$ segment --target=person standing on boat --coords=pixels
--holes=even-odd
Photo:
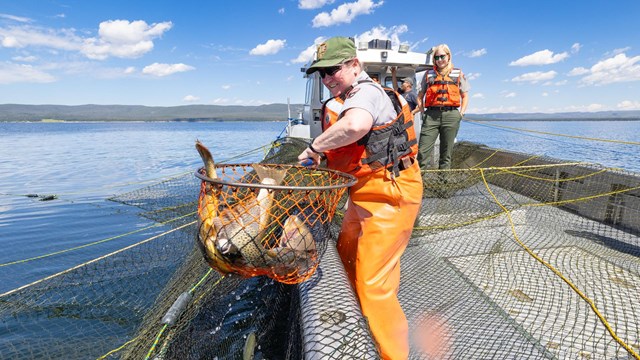
[[[467,94],[470,87],[461,70],[453,67],[450,49],[445,43],[435,47],[433,52],[434,68],[426,71],[421,83],[418,99],[425,112],[420,134],[418,161],[422,170],[427,169],[431,153],[438,136],[440,136],[440,149],[438,169],[450,169],[451,161],[455,139],[459,129],[461,120],[466,111],[468,100]]]
[[[301,164],[311,158],[316,166],[326,156],[328,167],[354,175],[359,181],[349,189],[349,201],[337,244],[338,251],[383,359],[407,359],[409,351],[408,338],[408,323],[397,297],[400,278],[400,258],[408,243],[421,203],[423,187],[419,166],[415,159],[417,144],[409,107],[405,99],[391,89],[385,90],[368,76],[358,58],[353,40],[345,37],[334,37],[318,45],[317,58],[307,70],[308,75],[318,71],[323,83],[333,95],[323,106],[323,131],[298,157]]]
[[[407,101],[410,107],[412,114],[416,113],[420,110],[418,107],[418,97],[417,93],[413,90],[414,82],[412,78],[406,77],[402,80],[402,84],[398,90],[397,83],[396,72],[397,68],[395,67],[391,67],[392,81],[394,88],[394,90],[399,92]]]

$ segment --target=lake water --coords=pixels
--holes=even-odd
[[[249,150],[269,145],[283,130],[285,122],[138,122],[134,123],[108,122],[104,123],[0,123],[0,246],[3,250],[0,254],[0,293],[11,289],[150,236],[150,232],[143,232],[63,257],[56,265],[39,266],[37,261],[13,265],[5,264],[116,236],[151,225],[150,221],[138,216],[136,209],[105,200],[112,196],[124,193],[176,175],[191,173],[202,164],[194,146],[195,139],[199,139],[210,148],[217,161],[224,161]],[[497,127],[509,127],[592,138],[601,138],[640,143],[640,121],[587,122],[583,121],[532,121],[528,122],[492,122],[483,124],[463,122],[457,139],[486,144],[491,147],[558,158],[573,161],[588,161],[639,172],[638,146],[529,133]],[[241,161],[255,161],[262,158],[264,151],[258,149]],[[56,200],[46,201],[24,195],[58,196]]]

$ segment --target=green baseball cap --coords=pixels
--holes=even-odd
[[[316,59],[306,71],[307,75],[316,71],[320,68],[330,67],[335,66],[345,61],[356,57],[356,50],[354,41],[352,39],[345,37],[333,37],[318,45]]]

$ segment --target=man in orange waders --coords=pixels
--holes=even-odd
[[[316,167],[325,155],[328,167],[354,175],[359,181],[349,189],[349,201],[337,245],[338,251],[353,286],[358,296],[363,313],[367,318],[373,335],[383,359],[407,359],[409,351],[407,321],[397,297],[400,278],[400,258],[408,243],[421,202],[423,186],[419,166],[415,158],[417,147],[411,111],[405,99],[390,89],[384,89],[367,75],[357,57],[353,40],[345,37],[334,37],[319,45],[316,59],[307,70],[308,75],[318,71],[324,84],[334,97],[324,104],[323,119],[323,132],[298,157],[301,164],[311,159]]]

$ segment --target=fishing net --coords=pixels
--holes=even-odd
[[[403,274],[399,296],[414,332],[411,359],[639,359],[640,343],[640,245],[640,175],[595,164],[569,162],[542,156],[488,148],[481,145],[461,142],[453,149],[456,168],[449,170],[428,170],[423,173],[424,198],[409,247],[402,258]],[[448,344],[435,352],[425,350],[434,339],[422,334],[439,328],[438,337]]]
[[[424,173],[424,199],[409,246],[402,257],[399,299],[409,322],[411,350],[410,359],[640,359],[640,174],[601,166],[488,148],[477,144],[458,143],[454,151],[455,169],[447,171],[429,170]],[[69,264],[68,257],[86,248],[32,260],[0,264],[0,279],[13,278],[59,266],[65,270],[18,284],[0,294],[0,359],[286,359],[379,359],[366,319],[362,317],[333,245],[341,223],[342,197],[326,232],[330,239],[315,271],[307,281],[290,286],[263,275],[247,278],[234,274],[223,275],[208,266],[194,240],[198,235],[198,194],[203,183],[190,173],[114,197],[112,201],[141,209],[140,215],[161,225],[144,233],[143,240],[132,241],[115,251],[80,264]],[[266,164],[294,164],[307,143],[289,139],[276,142],[264,157]],[[284,205],[272,214],[275,237],[293,210]],[[233,182],[256,182],[248,165]],[[235,191],[246,196],[262,189],[256,186]],[[274,189],[274,200],[287,195],[285,190]]]
[[[216,166],[216,178],[206,177],[204,168],[195,174],[202,181],[199,199],[199,238],[204,253],[211,266],[223,273],[236,273],[246,277],[265,275],[282,283],[293,284],[307,280],[314,272],[318,265],[319,255],[324,250],[329,239],[328,228],[341,198],[347,187],[356,183],[354,176],[327,169],[311,169],[299,166],[270,164],[225,164]],[[281,181],[267,185],[264,180],[274,180],[261,173],[275,177],[282,177]]]

